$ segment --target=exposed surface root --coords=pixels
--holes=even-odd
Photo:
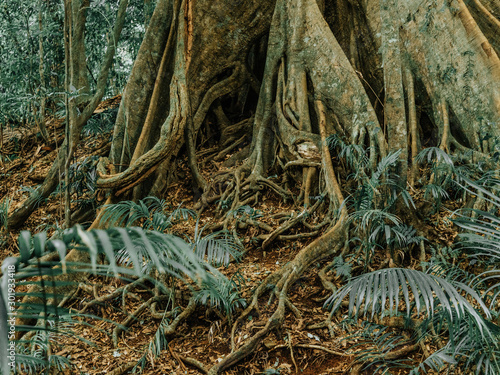
[[[289,303],[287,296],[288,291],[291,286],[313,262],[336,253],[343,246],[345,235],[345,226],[342,220],[339,220],[335,226],[322,236],[314,241],[299,252],[293,260],[274,273],[268,276],[257,288],[253,293],[251,302],[238,318],[232,328],[231,335],[231,353],[224,358],[220,363],[215,365],[209,370],[209,374],[217,374],[238,362],[253,352],[262,340],[273,330],[280,328],[284,320],[286,306],[297,316],[300,317],[300,312]],[[259,303],[259,299],[268,289],[272,289],[278,298],[277,306],[273,314],[266,322],[264,327],[247,340],[244,344],[237,348],[235,342],[235,336],[238,328],[253,311],[260,315]]]
[[[164,334],[168,336],[174,334],[178,327],[180,323],[187,319],[190,315],[194,313],[196,305],[195,299],[193,296],[189,301],[188,305],[187,306],[164,330]]]
[[[79,314],[83,314],[86,310],[95,305],[105,302],[109,301],[122,295],[122,305],[124,304],[125,296],[128,290],[134,287],[134,286],[142,284],[145,280],[143,277],[123,287],[117,289],[111,293],[107,294],[100,297],[97,297],[91,301],[87,302],[79,312]],[[81,284],[80,287],[85,289],[85,285]]]

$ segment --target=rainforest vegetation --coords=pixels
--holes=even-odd
[[[0,247],[1,251],[0,352],[2,374],[319,374],[500,374],[500,3],[496,0],[0,0]]]

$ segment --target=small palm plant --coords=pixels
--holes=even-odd
[[[27,325],[14,327],[18,333],[23,331],[22,339],[16,342],[17,359],[16,364],[21,372],[36,372],[43,368],[47,372],[52,367],[62,368],[67,365],[65,359],[50,355],[49,346],[56,335],[73,333],[71,329],[77,318],[89,316],[69,311],[59,304],[66,297],[64,292],[73,281],[72,274],[85,275],[89,274],[119,277],[127,280],[140,279],[154,286],[151,294],[165,293],[172,289],[161,281],[165,277],[156,279],[156,275],[167,275],[170,280],[184,283],[193,294],[193,301],[219,308],[229,315],[245,302],[239,297],[237,280],[227,278],[204,259],[214,262],[227,262],[228,256],[223,250],[227,247],[230,254],[236,254],[237,245],[221,234],[215,234],[205,237],[198,236],[195,242],[189,243],[174,235],[136,227],[118,227],[102,230],[85,231],[78,226],[63,232],[61,238],[48,240],[46,231],[33,236],[27,231],[21,232],[19,239],[20,258],[8,258],[3,261],[0,300],[0,326],[8,328],[10,306],[8,302],[14,298],[14,284],[32,287],[16,305],[17,319],[38,321],[35,326]],[[162,229],[183,214],[189,215],[190,211],[180,210],[158,221],[158,215],[164,215],[158,210],[164,205],[160,200],[150,199],[153,203],[153,209],[145,210],[143,204],[127,205],[133,209],[126,212],[118,210],[119,216],[126,216],[126,223],[145,222],[148,228]],[[66,256],[71,250],[87,254],[88,262],[68,262]],[[175,317],[178,308],[171,303],[171,312],[165,311],[165,320],[162,327]],[[7,351],[10,337],[2,334],[0,338],[0,349]],[[44,256],[52,252],[58,252],[59,261],[44,261]],[[7,362],[2,361],[2,374],[8,374],[10,370]],[[163,333],[159,332],[153,340],[167,341],[156,338]],[[101,258],[107,259],[103,264]],[[1,329],[5,333],[9,329]]]
[[[195,218],[195,211],[178,207],[171,212],[167,212],[169,207],[166,202],[155,197],[148,197],[137,202],[125,201],[115,204],[105,206],[100,218],[101,222],[110,225],[123,225],[127,226],[141,224],[144,229],[166,232],[162,237],[167,241],[154,241],[156,259],[151,258],[151,253],[142,241],[136,240],[133,244],[137,250],[142,263],[141,268],[143,273],[150,275],[158,275],[157,265],[165,263],[170,275],[175,275],[167,279],[163,278],[162,288],[169,291],[170,296],[175,294],[174,290],[177,286],[179,268],[170,264],[203,264],[206,277],[197,283],[188,283],[190,291],[190,305],[199,304],[204,305],[227,317],[230,326],[235,309],[245,306],[246,302],[239,294],[239,289],[243,279],[235,276],[230,279],[226,278],[216,267],[228,265],[232,259],[237,260],[241,257],[243,248],[239,240],[227,231],[218,231],[203,236],[204,227],[200,227],[199,219],[196,220],[194,238],[187,240],[189,259],[179,259],[180,254],[171,252],[169,243],[181,240],[171,233],[173,225]],[[138,367],[143,368],[148,355],[156,356],[164,347],[161,343],[167,344],[168,340],[165,334],[178,309],[173,299],[166,307],[159,327],[142,358],[138,363]],[[134,263],[128,252],[123,249],[116,253],[117,263],[128,266]]]
[[[492,375],[500,373],[500,327],[494,323],[495,316],[498,317],[498,303],[500,295],[500,283],[498,279],[500,264],[500,220],[497,213],[500,208],[500,199],[497,194],[463,177],[459,186],[472,194],[481,193],[495,208],[495,213],[474,210],[475,216],[460,215],[454,222],[465,230],[456,249],[472,257],[472,262],[479,262],[485,270],[467,284],[461,281],[456,277],[460,273],[463,281],[467,272],[454,265],[430,267],[427,272],[398,268],[384,269],[364,274],[355,278],[329,298],[325,305],[333,311],[339,308],[344,298],[349,297],[348,314],[357,317],[398,315],[405,311],[406,319],[415,321],[421,316],[418,329],[422,334],[421,340],[431,331],[447,332],[449,338],[446,344],[430,356],[411,373],[416,374],[429,368],[439,371],[447,364],[463,369],[476,365],[474,373]]]
[[[350,241],[356,245],[353,258],[358,259],[357,253],[361,253],[365,270],[370,265],[372,257],[377,249],[389,248],[393,259],[394,245],[399,244],[405,246],[420,240],[414,231],[408,230],[398,217],[392,213],[396,202],[400,199],[409,207],[413,204],[412,198],[407,191],[396,183],[397,177],[393,171],[402,151],[391,152],[377,163],[370,162],[370,152],[359,145],[347,144],[337,135],[332,135],[328,140],[330,148],[336,149],[340,158],[345,161],[354,173],[347,177],[356,181],[356,189],[347,200],[353,210],[352,214],[347,219],[353,226],[355,234]]]
[[[187,220],[195,217],[195,212],[189,209],[183,208],[179,206],[170,213],[166,212],[169,206],[165,200],[151,196],[137,202],[129,201],[124,201],[114,204],[104,205],[100,217],[100,222],[104,225],[109,226],[123,226],[127,227],[135,225],[140,225],[144,228],[150,230],[155,230],[160,232],[164,232],[174,224],[182,220]]]

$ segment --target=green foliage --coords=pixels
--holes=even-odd
[[[344,159],[351,170],[356,171],[353,173],[364,173],[364,170],[369,167],[369,161],[370,161],[365,149],[361,146],[356,144],[348,144],[343,141],[338,135],[335,134],[327,137],[326,141],[330,149],[339,151],[338,157]]]
[[[39,185],[35,187],[27,186],[21,186],[19,190],[19,191],[28,193],[28,196],[33,199],[34,199],[35,203],[35,207],[37,207],[43,203],[45,202],[45,200],[39,190],[40,189],[40,185]]]
[[[219,273],[214,272],[212,277],[202,284],[200,290],[195,293],[196,301],[204,305],[207,305],[224,312],[229,320],[229,324],[231,325],[233,313],[238,308],[247,306],[245,299],[240,296],[239,289],[242,278],[237,274],[230,279],[228,279]]]
[[[202,237],[203,229],[199,229],[199,221],[196,222],[195,233],[193,242],[191,243],[195,252],[200,259],[205,259],[210,264],[217,266],[223,265],[227,266],[233,257],[236,261],[242,256],[243,247],[238,239],[233,236],[229,231],[217,231]]]
[[[400,150],[389,154],[376,163],[370,160],[370,151],[358,145],[345,144],[338,135],[332,135],[326,139],[330,148],[337,150],[339,158],[345,159],[348,166],[353,173],[347,177],[356,181],[356,190],[351,194],[350,198],[351,204],[355,211],[362,210],[389,210],[400,197],[408,207],[413,205],[412,199],[404,187],[397,184],[398,176],[393,172],[393,168],[399,159],[401,152]]]
[[[118,107],[116,107],[94,115],[89,119],[81,131],[84,136],[93,136],[100,135],[111,132],[114,126],[118,111]]]
[[[500,363],[498,360],[500,352],[500,331],[499,327],[485,320],[484,324],[488,329],[488,335],[484,335],[477,325],[470,318],[470,316],[466,316],[465,319],[460,320],[452,333],[448,343],[443,347],[433,353],[427,358],[417,367],[412,370],[411,374],[416,375],[420,373],[427,373],[428,368],[438,372],[449,365],[466,370],[475,369],[469,372],[478,375],[495,375],[500,373]],[[436,317],[432,323],[434,327],[438,327],[442,323],[437,320],[441,317]]]
[[[397,200],[401,199],[409,207],[413,205],[412,198],[404,187],[397,185],[398,177],[393,171],[402,151],[392,152],[375,164],[371,159],[370,151],[357,144],[346,144],[338,135],[331,135],[327,140],[329,147],[337,151],[338,156],[345,161],[352,173],[347,177],[356,181],[356,188],[346,200],[352,211],[347,220],[353,224],[355,236],[351,236],[351,243],[357,244],[353,252],[362,251],[364,255],[363,259],[365,268],[370,264],[372,256],[377,248],[382,248],[386,246],[392,249],[397,245],[404,247],[420,239],[412,229],[402,225],[401,221],[398,217],[391,213]]]
[[[155,333],[153,339],[149,343],[147,348],[135,366],[134,365],[133,373],[141,373],[144,369],[146,365],[148,358],[152,357],[156,358],[160,356],[162,351],[168,348],[168,339],[164,334],[164,330],[168,327],[169,321],[166,314],[162,319]]]
[[[430,147],[424,149],[417,155],[416,160],[418,163],[429,168],[430,176],[430,180],[425,180],[425,176],[420,180],[424,193],[424,198],[434,202],[434,212],[438,211],[443,201],[450,199],[464,199],[467,192],[463,185],[472,179],[476,179],[481,185],[498,191],[499,182],[496,171],[487,171],[483,169],[485,163],[469,163],[472,157],[472,153],[458,153],[452,157],[438,147]]]
[[[56,342],[57,338],[61,336],[62,331],[61,326],[61,321],[58,321],[59,325],[58,332],[44,330],[36,331],[34,335],[28,340],[23,340],[16,345],[16,363],[18,371],[25,373],[37,373],[41,372],[47,367],[48,367],[62,371],[71,369],[71,361],[65,357],[59,355],[49,354],[49,342]],[[54,329],[54,327],[49,328]]]
[[[344,260],[341,255],[337,257],[335,257],[333,262],[333,266],[335,269],[337,276],[341,276],[346,278],[350,278],[351,276],[352,265],[348,262],[344,261]]]
[[[47,114],[56,114],[63,98],[64,70],[64,53],[63,36],[64,8],[61,3],[50,1],[10,0],[1,0],[0,5],[0,28],[2,35],[0,42],[0,59],[2,63],[2,74],[0,74],[0,125],[5,126],[18,127],[35,123],[40,111],[42,99],[47,99]],[[141,0],[130,0],[126,16],[125,25],[120,38],[120,43],[116,43],[117,51],[109,79],[110,83],[105,96],[115,95],[122,91],[141,43],[145,30],[145,19],[156,3],[152,0],[149,5]],[[108,38],[116,16],[118,2],[92,1],[86,10],[87,16],[85,36],[87,72],[91,92],[95,89]],[[91,135],[103,128],[102,120],[100,126],[89,125],[84,131]],[[40,60],[43,60],[43,82],[40,77]],[[40,56],[39,42],[41,38],[44,56]],[[38,24],[41,15],[42,29]],[[60,118],[66,114],[59,111]]]
[[[129,201],[124,201],[114,204],[105,205],[100,216],[100,222],[109,226],[130,226],[142,223],[143,227],[147,229],[151,229],[159,231],[164,231],[182,218],[184,220],[195,216],[194,211],[179,207],[167,216],[166,211],[168,207],[166,202],[155,197],[147,197],[137,202]]]
[[[492,309],[500,298],[500,279],[498,270],[500,266],[500,218],[497,214],[500,209],[500,200],[498,193],[494,193],[477,183],[468,180],[462,187],[471,193],[476,194],[482,194],[485,200],[492,204],[494,213],[484,211],[476,209],[463,211],[465,212],[472,211],[475,215],[470,216],[462,214],[452,221],[466,231],[459,235],[460,240],[457,245],[458,249],[468,254],[473,263],[480,262],[486,270],[478,276],[483,282],[487,282],[490,286],[484,291],[483,297],[488,300]],[[500,185],[496,185],[497,190]]]
[[[110,84],[105,95],[110,96],[118,94],[125,85],[127,80],[144,35],[146,14],[150,14],[151,8],[155,6],[156,1],[151,1],[149,5],[145,2],[141,0],[130,0],[125,20],[125,26],[122,31],[115,56],[115,62],[110,72]],[[97,79],[99,73],[100,65],[106,49],[107,40],[110,36],[109,31],[103,39],[103,30],[107,31],[112,28],[117,11],[118,2],[100,1],[94,1],[88,10],[87,17],[86,37],[87,59],[88,67],[91,72],[90,79],[91,89],[96,84],[93,78]]]
[[[37,371],[51,364],[61,368],[67,364],[63,358],[48,356],[47,345],[57,334],[71,334],[71,327],[76,318],[84,317],[57,305],[65,295],[58,295],[55,288],[62,287],[69,282],[56,278],[66,273],[91,273],[98,275],[119,277],[127,279],[144,276],[149,282],[163,290],[159,282],[149,276],[153,269],[160,273],[169,275],[172,279],[184,282],[195,294],[198,302],[220,309],[231,316],[235,308],[244,305],[244,300],[239,297],[237,280],[229,280],[216,269],[195,254],[193,245],[175,236],[133,227],[86,231],[78,226],[65,231],[59,239],[47,240],[46,231],[33,236],[27,231],[21,232],[19,239],[20,258],[6,258],[3,263],[2,292],[0,296],[0,318],[3,324],[7,323],[8,299],[8,279],[15,279],[17,285],[38,286],[37,290],[23,294],[27,296],[37,297],[40,302],[26,305],[22,301],[17,308],[17,317],[36,319],[43,325],[15,327],[21,331],[36,331],[29,341],[19,341],[17,350],[20,354],[18,364],[23,366],[22,371]],[[88,253],[90,259],[89,263],[71,263],[66,261],[66,254],[73,249]],[[41,258],[50,251],[58,251],[60,261],[52,262],[42,262]],[[7,337],[1,336],[0,347],[5,347]],[[164,202],[157,200],[153,200],[154,205],[161,207]],[[105,264],[100,263],[101,256],[107,260]]]
[[[131,201],[124,201],[114,204],[104,206],[100,219],[101,223],[105,223],[110,226],[116,225],[120,226],[122,225],[129,226],[141,223],[144,229],[153,230],[164,232],[168,230],[175,224],[195,217],[194,211],[178,207],[170,213],[167,213],[168,206],[166,202],[155,197],[148,197],[136,203]],[[199,221],[196,221],[194,239],[190,242],[192,249],[200,259],[205,259],[209,264],[218,265],[226,265],[230,262],[230,258],[238,259],[241,255],[242,247],[238,239],[234,238],[228,231],[220,231],[212,233],[206,236],[202,236],[203,230],[199,225]]]
[[[417,155],[416,160],[419,164],[426,164],[430,166],[431,170],[431,180],[435,181],[424,185],[424,198],[427,199],[433,198],[436,203],[436,207],[435,210],[437,211],[442,201],[449,198],[449,196],[446,190],[448,188],[453,184],[453,179],[455,172],[455,167],[453,162],[449,155],[438,147],[430,147],[425,149],[424,149]]]
[[[357,316],[362,313],[366,317],[371,310],[371,318],[376,314],[381,316],[399,314],[400,305],[404,305],[407,317],[419,316],[424,310],[428,318],[418,329],[427,330],[432,326],[439,331],[448,330],[450,339],[446,347],[436,353],[413,371],[417,373],[419,369],[427,367],[438,369],[445,363],[456,363],[460,356],[466,361],[464,367],[473,363],[470,358],[480,359],[480,363],[487,361],[491,364],[485,367],[490,369],[499,350],[498,342],[500,330],[498,326],[484,319],[474,306],[480,306],[487,319],[491,319],[491,313],[477,292],[465,284],[455,280],[448,280],[435,275],[413,270],[412,269],[384,269],[362,275],[354,279],[327,300],[325,304],[334,310],[338,308],[345,297],[349,295],[349,305],[348,314]],[[479,372],[478,374],[492,374],[496,372]]]
[[[492,322],[493,317],[498,315],[498,302],[500,295],[499,269],[500,259],[500,220],[497,215],[500,208],[499,187],[498,180],[489,176],[474,182],[462,175],[456,183],[460,189],[476,196],[481,195],[493,208],[488,212],[475,209],[462,211],[453,222],[466,231],[460,235],[460,241],[453,249],[443,248],[435,251],[426,273],[417,270],[396,268],[378,270],[352,279],[327,300],[326,305],[334,311],[338,308],[344,298],[349,297],[348,315],[356,318],[360,315],[373,317],[400,314],[404,311],[408,320],[424,315],[423,323],[417,328],[424,339],[431,328],[442,334],[447,333],[449,339],[446,345],[434,353],[411,373],[427,372],[428,368],[439,372],[447,364],[464,369],[476,366],[473,373],[491,375],[500,373],[500,327]],[[393,238],[399,238],[397,246],[420,240],[413,228],[396,225],[397,230],[387,229],[387,233],[397,233]],[[453,167],[452,161],[438,149],[433,148],[420,155],[422,160],[438,160],[442,164]],[[479,264],[484,271],[476,276],[458,266],[457,262],[463,262],[465,266]],[[359,223],[367,225],[372,221],[366,213],[361,212],[357,214]],[[381,223],[378,232],[386,232]],[[463,260],[462,254],[468,255],[469,259]],[[376,358],[372,358],[371,363],[376,362]],[[390,217],[382,220],[391,221]],[[364,357],[363,362],[370,360]]]
[[[364,263],[365,269],[370,264],[372,255],[373,255],[377,248],[383,248],[383,243],[382,242],[385,238],[386,244],[391,238],[391,233],[394,227],[400,225],[401,221],[394,215],[383,210],[373,209],[354,211],[348,218],[348,223],[355,223],[354,230],[357,236],[351,238],[350,242],[359,244],[359,249],[364,252]]]
[[[44,43],[45,83],[49,82],[62,72],[62,67],[61,63],[64,55],[61,42],[53,36],[59,34],[62,23],[60,8],[48,2],[44,2],[21,0],[3,0],[0,4],[0,27],[2,34],[0,41],[0,59],[2,63],[2,74],[0,74],[0,124],[9,124],[16,127],[32,122],[39,105],[42,96],[48,96],[50,90],[40,84],[38,40],[40,36]],[[41,6],[43,21],[43,30],[39,31],[38,14]],[[23,12],[17,12],[20,8]]]
[[[354,279],[327,300],[326,305],[335,310],[339,307],[343,299],[349,295],[349,314],[355,313],[356,315],[363,310],[365,317],[370,309],[372,318],[377,313],[383,316],[388,314],[392,315],[397,313],[400,305],[403,301],[408,318],[414,313],[419,314],[424,310],[429,317],[434,315],[438,306],[443,306],[443,311],[448,314],[450,322],[456,317],[460,318],[467,313],[474,317],[479,326],[483,326],[483,320],[466,298],[461,295],[458,291],[464,292],[480,306],[487,317],[491,317],[490,312],[476,291],[465,284],[457,281],[449,281],[434,275],[415,270],[399,268],[390,268],[364,274]],[[410,303],[410,293],[414,298],[414,302]]]
[[[70,189],[71,193],[75,193],[80,196],[86,193],[94,194],[96,190],[96,186],[97,174],[96,166],[99,159],[99,156],[89,156],[80,162],[74,163],[70,166],[69,171]],[[63,188],[64,191],[64,185]]]

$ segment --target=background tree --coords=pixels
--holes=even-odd
[[[69,97],[67,103],[68,112],[66,118],[68,123],[66,136],[63,144],[59,149],[58,155],[45,181],[37,190],[9,219],[10,225],[14,227],[24,221],[29,213],[33,211],[41,197],[45,198],[54,191],[60,181],[60,175],[70,161],[78,145],[82,128],[88,120],[101,100],[106,91],[108,75],[116,49],[116,44],[119,38],[125,18],[128,1],[124,0],[119,3],[116,19],[112,32],[108,39],[107,49],[102,61],[94,95],[89,99],[80,111],[77,107],[82,97],[80,91],[85,93],[87,85],[87,67],[80,62],[85,59],[83,40],[86,20],[85,15],[86,7],[84,3],[79,3],[78,12],[72,7],[74,3],[65,3],[65,37],[67,41],[65,59],[66,63],[65,90]]]

